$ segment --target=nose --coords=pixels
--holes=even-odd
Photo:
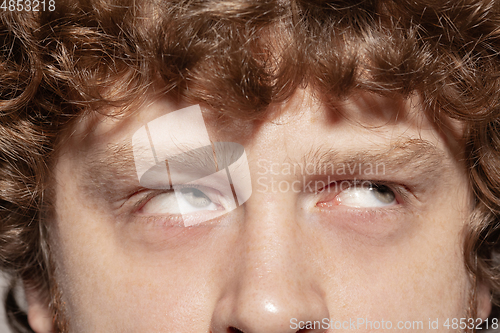
[[[305,236],[304,225],[299,224],[293,200],[261,195],[255,196],[246,203],[244,220],[239,235],[238,245],[228,261],[230,266],[224,269],[227,274],[226,283],[215,306],[211,324],[211,333],[233,333],[237,332],[252,333],[326,332],[325,324],[330,317],[321,285],[308,243],[311,239]]]

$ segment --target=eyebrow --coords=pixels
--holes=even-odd
[[[119,196],[123,197],[125,193],[141,186],[136,169],[132,145],[128,142],[110,144],[105,148],[91,150],[86,157],[84,177],[88,182],[82,186],[89,193],[103,195],[111,200],[115,200]],[[192,175],[193,179],[203,177],[218,171],[228,166],[238,159],[243,151],[243,148],[235,148],[233,143],[227,142],[212,142],[211,146],[193,148],[183,147],[187,152],[175,156],[169,157],[167,161],[162,161],[159,163],[166,163],[169,173],[178,172]]]
[[[348,170],[345,171],[351,175],[361,175],[368,169],[366,168],[378,171],[380,166],[384,173],[393,175],[399,173],[403,173],[409,176],[418,176],[424,179],[438,177],[445,174],[445,170],[451,168],[451,161],[444,151],[429,141],[422,139],[407,139],[392,143],[390,147],[377,149],[363,150],[358,150],[350,152],[341,151],[327,147],[321,147],[309,150],[298,163],[304,165],[304,169],[307,165],[319,175],[325,175],[329,171],[333,171],[343,166]],[[290,158],[287,162],[295,163]]]
[[[87,193],[93,196],[97,195],[107,198],[111,201],[117,200],[121,197],[129,196],[130,189],[140,186],[135,166],[131,145],[123,143],[110,144],[105,148],[101,148],[89,151],[85,158],[82,186]]]
[[[293,161],[289,158],[285,162],[304,166],[308,165],[315,170],[316,175],[325,175],[325,169],[343,164],[349,167],[359,168],[352,175],[362,175],[361,166],[378,166],[383,165],[383,172],[391,175],[402,174],[411,178],[417,178],[422,182],[431,179],[435,179],[444,175],[451,164],[450,159],[443,150],[426,140],[420,139],[409,139],[393,143],[389,148],[377,150],[375,149],[344,152],[324,146],[309,150],[299,161]],[[89,181],[83,186],[87,192],[96,195],[104,196],[112,202],[132,194],[127,192],[136,190],[140,185],[135,166],[131,143],[125,143],[109,144],[106,148],[93,150],[87,154],[84,176]],[[186,170],[194,170],[198,168],[205,168],[212,163],[213,154],[204,149],[198,152],[191,153],[190,160],[192,162]],[[348,168],[347,173],[353,170]]]

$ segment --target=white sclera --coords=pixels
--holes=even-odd
[[[228,179],[226,175],[226,170],[224,169],[206,177],[201,178],[191,183],[194,187],[200,184],[209,184],[215,182],[217,183],[212,187],[216,190],[221,193],[221,199],[224,200],[223,207],[220,211],[216,212],[211,211],[209,214],[211,220],[212,219],[223,215],[228,213],[233,210],[237,207],[234,201],[230,184]],[[190,212],[183,211],[183,207],[179,206],[181,214],[183,215],[183,222],[186,227],[198,224],[206,221],[197,219],[199,220],[194,221],[189,215]],[[174,192],[179,201],[183,195],[180,189]],[[187,188],[190,183],[188,183],[183,186]],[[185,213],[188,216],[184,216]]]

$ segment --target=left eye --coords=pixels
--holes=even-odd
[[[335,198],[335,204],[356,208],[374,208],[392,206],[397,204],[396,196],[395,192],[388,187],[388,186],[365,181],[361,183],[352,183],[347,189],[342,189]]]

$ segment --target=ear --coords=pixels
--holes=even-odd
[[[478,287],[477,288],[477,318],[482,318],[480,319],[486,320],[489,316],[491,313],[492,307],[490,290],[489,289],[484,283],[479,283]]]
[[[26,288],[25,290],[28,307],[28,321],[30,326],[34,332],[39,333],[53,333],[53,317],[52,312],[49,308],[48,304],[42,300],[38,292],[30,288]]]

